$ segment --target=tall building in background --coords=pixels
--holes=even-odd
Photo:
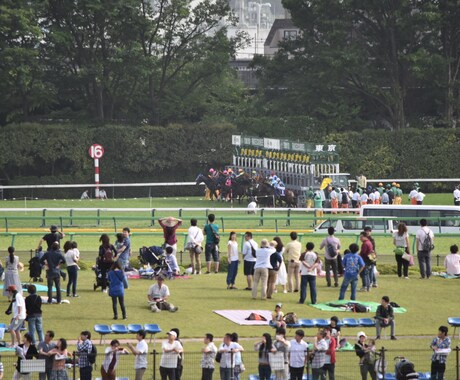
[[[228,31],[230,35],[234,34],[238,30],[244,31],[250,36],[251,40],[249,45],[237,52],[236,59],[241,60],[252,59],[255,54],[264,54],[264,44],[266,39],[275,20],[280,19],[288,18],[280,0],[229,0],[230,6],[239,20],[237,27]]]

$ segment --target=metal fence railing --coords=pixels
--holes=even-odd
[[[376,352],[386,365],[380,369],[379,379],[394,379],[395,367],[402,356],[414,364],[415,369],[420,375],[420,379],[429,379],[431,364],[431,352],[428,347],[430,342],[423,341],[420,348],[406,349],[395,349],[387,350],[382,347]],[[335,368],[335,378],[342,380],[354,380],[361,378],[360,373],[359,360],[354,351],[337,352]],[[201,378],[201,352],[188,352],[185,342],[181,376],[175,379],[196,380]],[[258,353],[247,349],[242,354],[245,370],[240,376],[240,380],[258,380]],[[130,354],[121,356],[116,368],[116,378],[135,379],[134,356]],[[460,348],[458,346],[453,348],[447,359],[446,370],[444,378],[448,380],[460,380],[459,367]],[[162,352],[154,351],[148,354],[147,369],[144,375],[144,379],[161,379],[159,370]],[[5,353],[2,357],[1,361],[4,367],[4,378],[13,378],[17,357],[10,353]],[[105,357],[104,353],[98,353],[93,369],[92,378],[96,379],[101,378],[101,366]],[[68,361],[67,370],[69,379],[76,379],[80,378],[78,366],[73,365],[76,361],[75,356]],[[219,363],[215,363],[214,379],[219,379]],[[305,374],[309,373],[311,378],[311,369],[308,364],[304,369]],[[33,373],[31,379],[38,379],[38,374]],[[98,351],[103,351],[101,346]]]

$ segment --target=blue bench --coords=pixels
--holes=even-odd
[[[456,328],[459,327],[460,327],[460,317],[449,317],[448,320],[449,325],[452,327],[454,327],[454,331],[452,335],[454,338],[455,336]],[[459,339],[460,337],[460,332],[459,334]]]
[[[103,338],[106,335],[112,333],[112,330],[110,326],[102,324],[97,324],[94,326],[94,330],[95,332],[100,334],[101,336],[100,340],[100,344],[102,344]]]

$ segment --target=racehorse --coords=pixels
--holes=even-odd
[[[252,187],[252,178],[246,173],[242,175],[235,178],[232,178],[232,198],[237,198],[239,204],[241,201],[245,195],[248,199],[249,197],[249,188]]]
[[[213,200],[214,196],[218,201],[217,189],[218,191],[218,183],[212,179],[200,173],[195,180],[197,186],[201,183],[205,183],[206,187],[210,190],[210,198],[212,202],[214,199]]]
[[[294,192],[291,190],[286,189],[284,192],[284,196],[280,196],[276,198],[282,208],[283,206],[283,201],[285,205],[285,206],[289,208],[297,207],[296,198]]]
[[[256,196],[257,201],[261,206],[270,207],[274,207],[275,205],[274,188],[269,184],[264,181],[262,182],[258,182],[255,187],[254,192]]]

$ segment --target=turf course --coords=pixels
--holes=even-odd
[[[272,332],[269,327],[238,326],[211,312],[215,309],[265,309],[272,310],[277,302],[282,302],[284,312],[294,312],[301,318],[329,318],[331,314],[306,305],[298,305],[298,293],[277,293],[271,301],[252,300],[250,292],[242,290],[246,285],[240,265],[237,281],[238,290],[226,290],[225,273],[195,276],[188,280],[172,280],[167,282],[172,294],[170,301],[180,307],[177,313],[151,313],[146,304],[146,294],[152,280],[130,280],[125,299],[128,317],[127,323],[158,323],[165,333],[172,327],[179,327],[183,338],[201,338],[206,331],[216,335],[216,344],[220,344],[222,335],[228,332],[237,331],[243,339],[242,344],[249,352],[257,338],[265,332]],[[429,344],[439,325],[447,323],[447,317],[458,316],[458,294],[459,280],[446,280],[438,277],[420,281],[416,272],[411,271],[410,280],[400,280],[393,274],[379,276],[379,286],[368,293],[358,293],[358,300],[379,302],[381,296],[385,295],[407,309],[407,313],[396,315],[396,335],[402,338],[396,341],[387,340],[377,343],[402,354],[417,349],[425,350],[418,354],[429,365]],[[62,336],[75,340],[82,329],[92,330],[95,323],[113,323],[110,297],[103,293],[93,291],[94,273],[90,270],[81,270],[79,274],[78,287],[79,298],[70,298],[70,304],[44,306],[44,329],[54,329],[57,337]],[[151,199],[95,201],[47,200],[27,201],[27,207],[49,208],[54,207],[177,207],[228,207],[229,204],[205,201],[198,198],[160,199]],[[38,220],[15,226],[17,230],[38,231],[38,236],[24,237],[15,241],[22,261],[27,262],[27,251],[35,247],[41,235],[47,232],[47,228],[40,227]],[[98,236],[102,231],[114,229],[93,226],[84,228],[96,232],[96,236],[76,236],[84,260],[90,267],[95,259],[98,246]],[[134,256],[140,246],[158,244],[162,242],[161,234],[136,236],[136,229],[160,232],[157,223],[153,228],[146,222],[138,226],[127,221],[126,225],[133,226],[133,243]],[[264,237],[270,238],[275,235],[272,226],[258,226],[258,220],[240,220],[229,226],[228,231],[233,227],[243,231],[247,229],[257,232],[257,241]],[[380,261],[394,268],[391,237],[376,237]],[[325,279],[317,279],[318,302],[335,301],[338,297],[338,288],[326,288]],[[449,244],[458,243],[459,238],[447,237],[437,237],[435,254],[445,255]],[[451,194],[428,194],[426,204],[452,204]],[[0,202],[0,215],[4,217],[1,207],[18,207],[18,215],[24,215],[24,200]],[[300,222],[293,222],[291,226],[283,226],[283,241],[288,242],[286,235],[289,231],[304,227]],[[184,220],[185,230],[188,226],[188,218],[199,215],[204,221],[204,213],[184,212],[182,216]],[[0,249],[4,256],[11,239],[1,236]],[[302,244],[312,240],[318,246],[323,236],[303,236]],[[187,351],[199,350],[201,343],[189,341],[187,345]],[[343,328],[344,336],[354,337],[358,329]],[[344,246],[356,241],[356,236],[341,237]],[[315,329],[306,329],[307,340],[311,341]],[[0,299],[0,307],[7,308],[7,297]],[[27,269],[20,274],[23,281],[29,280]],[[362,329],[370,336],[375,336],[374,328]],[[172,215],[177,216],[178,212],[165,212],[154,217]],[[352,367],[356,365],[355,355],[349,355]],[[243,212],[234,212],[234,216],[243,217],[247,215]],[[354,316],[347,313],[339,313],[339,318]],[[65,228],[66,232],[80,229],[74,226]],[[222,245],[226,240],[226,234],[221,234]],[[354,317],[373,317],[369,313]],[[4,315],[1,322],[8,322],[8,317]],[[188,257],[184,255],[184,265],[188,264]],[[254,365],[250,373],[257,372]],[[453,347],[458,341],[457,337],[453,342]],[[130,216],[138,216],[134,211]],[[143,213],[149,218],[151,213]],[[290,337],[294,331],[288,331]]]

